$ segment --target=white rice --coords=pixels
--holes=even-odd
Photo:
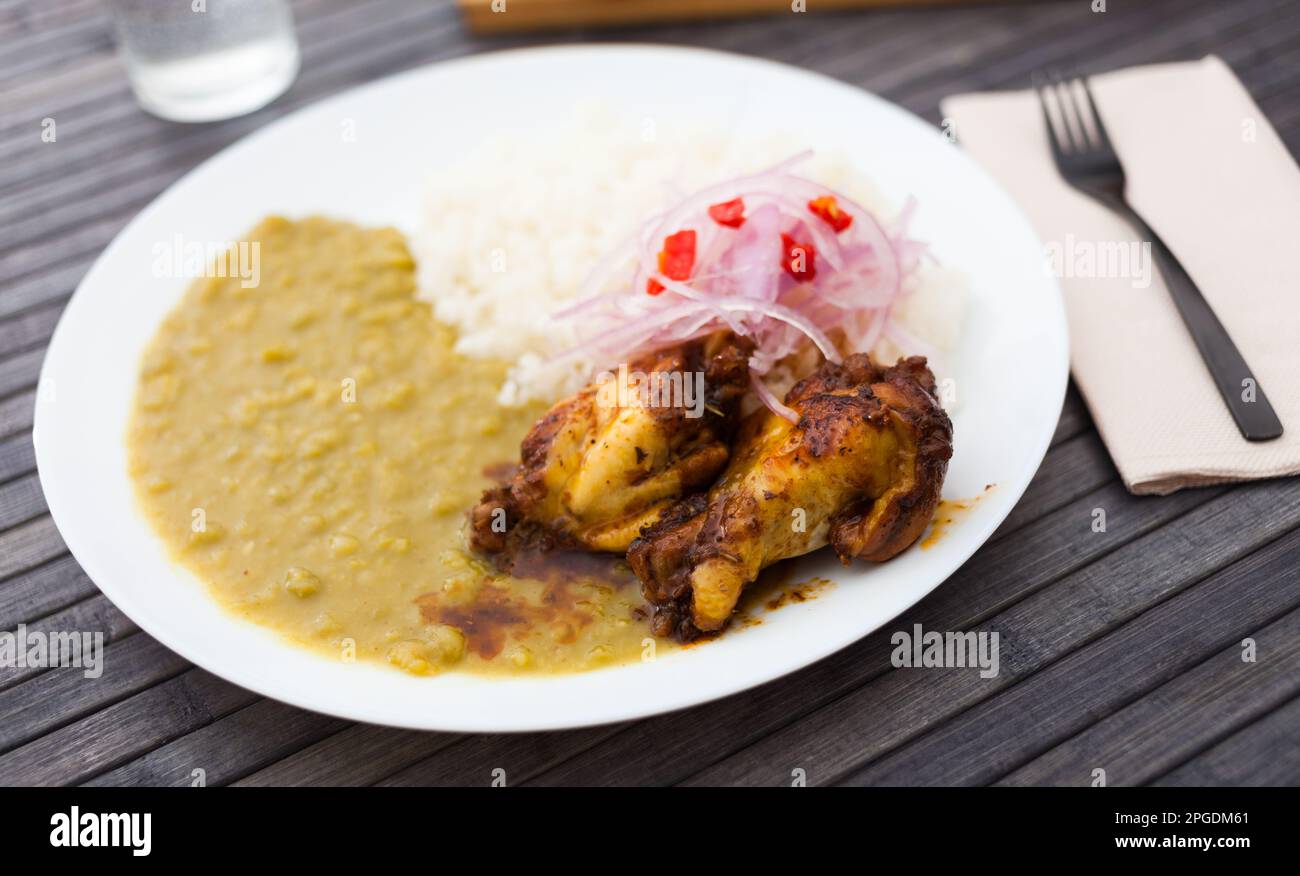
[[[560,368],[546,362],[548,356],[571,345],[574,338],[547,316],[578,297],[588,273],[606,254],[625,244],[646,219],[686,193],[717,181],[772,165],[809,145],[783,138],[739,143],[716,129],[658,131],[646,120],[624,117],[606,106],[578,106],[572,115],[528,136],[496,137],[457,165],[441,168],[425,182],[420,222],[413,242],[421,296],[432,302],[436,318],[458,329],[457,350],[467,355],[498,357],[513,363],[498,400],[504,404],[556,399],[580,386],[599,363],[571,360]],[[894,311],[908,331],[939,350],[954,347],[960,326],[961,281],[929,265]],[[861,202],[888,223],[897,211],[882,201],[874,187],[839,157],[820,151],[798,171]],[[889,361],[900,352],[884,341],[876,353]]]

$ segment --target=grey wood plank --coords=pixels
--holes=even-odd
[[[1112,482],[1052,512],[1041,515],[1011,538],[1001,540],[980,550],[921,605],[931,604],[932,620],[945,619],[955,623],[942,629],[963,628],[955,619],[976,617],[980,618],[963,622],[968,627],[1066,579],[1070,575],[1141,539],[1155,538],[1164,528],[1213,501],[1224,500],[1226,489],[1187,491],[1159,499],[1132,496],[1119,482]],[[1106,528],[1103,533],[1092,530],[1098,509],[1106,513]],[[978,607],[981,614],[973,615],[971,609]]]
[[[65,132],[60,129],[60,139],[38,151],[28,149],[24,154],[41,156],[41,160],[32,160],[33,173],[48,171],[49,180],[36,177],[12,188],[0,213],[0,233],[4,233],[3,263],[10,274],[17,274],[49,261],[47,250],[75,231],[82,232],[88,217],[114,217],[144,201],[151,199],[198,163],[232,140],[234,132],[223,125],[219,128],[202,128],[181,133],[158,131],[137,151],[116,157],[97,168],[86,155],[86,163],[79,164]],[[247,118],[238,128],[245,131],[260,127]],[[43,228],[61,231],[58,237],[41,233]],[[66,168],[66,174],[54,175],[56,167]]]
[[[1288,35],[1286,28],[1279,28],[1279,41],[1265,47],[1252,46],[1253,52],[1240,60],[1241,67],[1245,72],[1246,83],[1253,97],[1259,102],[1287,96],[1287,92],[1294,92],[1298,85],[1294,65],[1291,61],[1300,49],[1300,28],[1296,28]]]
[[[0,757],[0,785],[64,785],[77,783],[251,703],[257,696],[196,668],[50,733]]]
[[[0,98],[0,154],[9,157],[15,152],[32,147],[31,138],[40,121],[47,117],[75,115],[78,129],[84,132],[121,112],[121,106],[132,99],[120,62],[106,54],[97,56],[77,58],[74,66],[64,64],[40,77],[29,77],[27,84],[14,83]],[[99,73],[97,79],[90,78],[93,73]],[[71,84],[74,76],[78,84]]]
[[[629,725],[616,725],[556,733],[542,733],[515,735],[470,735],[382,781],[383,786],[436,786],[489,787],[495,782],[510,786],[524,784],[540,773],[614,736]]]
[[[879,10],[870,15],[823,16],[800,19],[796,25],[775,29],[770,21],[754,20],[754,35],[743,41],[716,36],[712,30],[691,32],[678,28],[655,37],[669,42],[686,41],[730,51],[740,51],[816,70],[841,79],[839,72],[846,59],[871,58],[871,69],[884,77],[891,71],[906,70],[903,78],[922,75],[949,64],[950,48],[1005,34],[1007,27],[1007,8],[966,9],[948,8],[940,15],[934,10]],[[1038,10],[1042,13],[1053,14],[1052,10]]]
[[[30,159],[32,174],[27,192],[8,195],[9,209],[0,212],[0,226],[6,241],[3,256],[13,272],[32,270],[32,264],[53,263],[42,254],[94,221],[102,225],[125,214],[132,215],[193,167],[232,141],[233,132],[223,126],[220,130],[203,128],[180,135],[158,132],[149,146],[129,155],[110,156],[107,164],[79,164],[67,155],[74,150],[64,147],[71,133],[61,131],[59,141],[36,153],[41,159]],[[267,123],[255,124],[251,115],[235,126],[244,133]],[[197,143],[197,148],[185,150],[186,141]],[[42,183],[42,174],[52,180]]]
[[[63,34],[78,32],[87,17],[97,17],[104,14],[103,7],[88,0],[43,0],[37,3],[26,0],[5,0],[0,5],[0,35],[16,37],[7,41],[0,58],[12,62],[28,52],[44,55],[47,45],[45,41]]]
[[[884,91],[890,97],[926,117],[937,119],[939,101],[947,94],[1027,85],[1030,72],[1048,66],[1077,66],[1090,73],[1122,65],[1114,59],[1122,49],[1137,55],[1139,63],[1154,55],[1154,36],[1159,33],[1162,45],[1188,56],[1197,54],[1195,23],[1212,16],[1218,27],[1247,27],[1266,13],[1263,3],[1239,3],[1228,6],[1201,3],[1195,6],[1174,2],[1157,6],[1112,8],[1099,15],[1085,5],[1072,5],[1066,20],[1044,30],[1017,29],[1005,45],[979,56],[979,63],[958,63],[925,77],[916,78]]]
[[[949,41],[961,33],[984,25],[983,20],[965,16],[941,17],[930,15],[925,11],[882,8],[867,16],[829,13],[794,21],[792,26],[774,28],[772,20],[760,16],[716,22],[707,28],[685,24],[665,24],[643,29],[628,29],[614,32],[619,38],[641,41],[695,45],[711,49],[757,55],[773,60],[813,68],[848,51],[870,51],[883,64],[895,64],[912,54]]]
[[[0,317],[7,319],[15,314],[24,314],[53,305],[70,294],[105,248],[141,207],[162,191],[165,185],[161,184],[149,194],[136,197],[124,208],[105,217],[97,216],[92,201],[78,200],[80,220],[76,227],[24,244],[15,243],[0,250],[0,270],[7,279],[0,289]],[[172,175],[168,182],[180,176],[180,170],[169,168]],[[38,339],[47,341],[48,333]],[[33,207],[37,213],[43,208]]]
[[[1294,107],[1300,104],[1300,88],[1297,88],[1296,99],[1283,103],[1273,101],[1261,104],[1261,110],[1274,126],[1284,145],[1289,151],[1293,158],[1300,157],[1300,113],[1295,113],[1289,122],[1285,122],[1279,117],[1289,110],[1294,112]]]
[[[238,786],[291,786],[304,785],[369,786],[459,740],[460,735],[395,729],[366,724],[355,724],[339,732],[303,748],[232,783]]]
[[[959,90],[991,90],[1014,86],[1027,88],[1032,71],[1051,66],[1078,68],[1081,73],[1090,74],[1137,64],[1197,57],[1224,45],[1233,37],[1258,33],[1276,16],[1276,2],[1267,2],[1201,5],[1194,10],[1184,10],[1179,2],[1166,5],[1161,16],[1144,9],[1140,15],[1131,7],[1112,18],[1113,9],[1099,16],[1107,21],[1096,22],[1087,6],[1076,6],[1075,30],[1036,41],[1024,40],[953,78],[936,77],[933,81],[911,84],[890,95],[908,107],[927,115],[934,111],[943,97]]]
[[[72,667],[47,670],[28,680],[0,692],[0,712],[7,720],[0,725],[0,751],[8,751],[80,717],[100,711],[126,697],[152,687],[183,672],[189,664],[146,634],[138,631],[104,647],[102,659],[102,676],[88,679],[81,668]],[[0,765],[8,758],[0,756]]]
[[[1093,427],[1092,419],[1085,402],[1074,381],[1070,379],[1062,406],[1061,414],[1050,445],[1055,446],[1079,435]]]
[[[8,396],[18,391],[29,388],[35,385],[44,356],[44,347],[16,353],[16,354],[0,360],[0,397]]]
[[[33,423],[36,394],[35,390],[31,389],[13,395],[0,401],[0,440],[21,433],[30,432]],[[0,568],[4,563],[0,561]]]
[[[22,574],[0,584],[0,629],[13,629],[20,623],[34,620],[94,596],[98,590],[71,555],[65,553],[55,559],[29,569]]]
[[[1300,101],[1288,101],[1276,109],[1268,110],[1271,122],[1280,130],[1293,130],[1300,129]]]
[[[1258,645],[1258,662],[1244,662],[1241,643],[1232,643],[1215,657],[1085,730],[1008,775],[1000,784],[1019,785],[1077,785],[1089,783],[1091,768],[1104,768],[1109,786],[1147,783],[1300,693],[1300,608],[1252,634]]]
[[[971,59],[995,59],[1011,55],[1027,46],[1058,43],[1063,35],[1072,31],[1075,39],[1083,38],[1085,32],[1120,39],[1132,26],[1123,13],[1093,18],[1085,5],[1055,3],[1004,5],[982,10],[966,10],[967,14],[976,13],[970,32],[958,34],[930,58],[923,57],[924,53],[913,53],[904,63],[887,66],[876,65],[870,54],[850,51],[819,63],[817,67],[830,75],[867,86],[878,93],[891,96],[936,80],[950,83],[970,76]]]
[[[0,482],[8,481],[34,470],[36,466],[34,449],[30,432],[22,432],[0,440]]]
[[[14,527],[0,534],[0,590],[9,585],[4,579],[23,571],[32,569],[66,552],[66,548],[51,519],[47,516]]]
[[[1161,777],[1154,784],[1164,786],[1271,786],[1294,787],[1300,786],[1300,712],[1300,697],[1258,720]]]
[[[0,320],[11,318],[17,314],[67,300],[112,236],[96,241],[86,250],[72,251],[76,245],[60,241],[52,251],[56,255],[44,257],[31,271],[0,282]]]
[[[101,53],[112,49],[107,13],[101,9],[84,13],[73,26],[52,30],[40,29],[8,44],[14,48],[0,52],[0,69],[5,70],[6,77],[16,82],[49,70],[51,64],[65,64],[81,55]]]
[[[1180,493],[1158,502],[1139,501],[1115,484],[1111,484],[1029,524],[1018,537],[988,545],[934,593],[882,630],[806,669],[760,688],[688,711],[646,719],[586,753],[539,776],[539,784],[581,784],[672,783],[782,728],[807,721],[807,715],[889,672],[890,632],[920,622],[928,629],[955,630],[973,629],[987,618],[1046,587],[1081,566],[1100,558],[1210,500],[1209,491]],[[1117,523],[1095,538],[1078,539],[1076,532],[1087,529],[1092,507],[1105,506]]]
[[[9,127],[22,131],[29,129],[43,118],[69,105],[69,95],[75,95],[77,101],[110,101],[129,94],[129,86],[122,74],[121,62],[112,54],[101,53],[95,55],[73,59],[71,64],[66,58],[55,68],[43,74],[34,75],[21,82],[14,82],[0,94],[0,112],[8,119],[18,120]]]
[[[48,340],[63,309],[59,304],[26,311],[14,317],[0,322],[0,356],[7,357],[31,348]]]
[[[1222,55],[1233,67],[1257,102],[1273,96],[1294,84],[1295,56],[1300,47],[1300,20],[1295,17],[1294,4],[1287,5],[1284,1],[1274,15],[1253,32],[1239,30],[1230,36],[1217,35],[1209,50]]]
[[[24,2],[10,4],[0,10],[0,34],[16,38],[35,32],[56,31],[67,26],[75,26],[82,14],[97,7],[95,0],[49,0],[45,2],[33,4]]]
[[[1270,481],[1237,488],[1202,505],[1156,531],[1123,546],[979,624],[977,629],[999,632],[1001,639],[1000,675],[985,680],[976,673],[912,673],[895,670],[804,718],[692,776],[688,784],[771,784],[785,781],[794,766],[806,770],[808,783],[829,783],[860,765],[881,756],[1061,658],[1154,605],[1186,589],[1300,524],[1300,482]],[[926,625],[936,630],[972,630],[976,627]],[[896,623],[890,629],[910,629]]]
[[[68,3],[61,0],[49,0],[45,2],[20,4],[18,9],[0,10],[0,34],[14,37],[6,40],[0,50],[0,61],[18,71],[23,63],[43,58],[49,63],[53,63],[47,56],[52,53],[68,54],[68,48],[61,44],[85,37],[90,31],[103,31],[107,24],[107,14],[102,5],[95,7],[84,0]]]
[[[1288,534],[1055,663],[843,780],[852,785],[987,784],[1196,666],[1300,603],[1300,528]],[[1094,762],[1073,763],[1077,783],[1088,784]],[[1193,726],[1171,729],[1174,738],[1193,731]]]
[[[65,632],[101,632],[105,644],[116,641],[139,630],[135,624],[101,594],[78,602],[62,610],[46,616],[25,622],[28,632],[54,633]],[[32,678],[47,670],[29,667],[3,666],[0,670],[0,691]]]
[[[1051,449],[1021,498],[991,538],[996,539],[1012,534],[1034,519],[1059,507],[1116,479],[1118,475],[1100,438],[1095,431],[1088,431]]]
[[[265,764],[275,761],[316,742],[345,727],[348,722],[299,709],[271,700],[262,699],[216,720],[91,780],[87,784],[99,786],[164,786],[191,785],[195,770],[203,770],[204,784],[212,786],[226,784]]]
[[[48,512],[43,494],[36,473],[31,473],[0,485],[0,531],[21,523],[30,521]]]
[[[0,629],[13,629],[20,623],[37,619],[91,597],[99,591],[71,556],[65,553],[57,558],[27,570],[21,575],[0,584]]]

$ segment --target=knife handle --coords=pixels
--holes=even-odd
[[[1152,252],[1171,296],[1241,434],[1247,441],[1264,441],[1278,438],[1283,432],[1283,427],[1260,384],[1222,324],[1199,289],[1175,256],[1154,231],[1124,200],[1115,205],[1138,230],[1141,240],[1150,241]]]

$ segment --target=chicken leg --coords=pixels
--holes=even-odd
[[[827,363],[791,389],[784,402],[801,415],[797,425],[763,408],[742,422],[728,467],[708,494],[683,501],[645,530],[631,546],[627,557],[655,611],[653,631],[686,639],[721,629],[728,621],[743,589],[767,566],[830,544],[846,565],[853,557],[883,563],[911,545],[923,532],[936,509],[952,448],[952,423],[935,398],[935,380],[923,357],[905,358],[892,367],[880,367],[861,353],[839,365]]]
[[[470,518],[470,541],[477,549],[497,553],[507,550],[510,533],[521,521],[540,528],[560,541],[588,550],[623,553],[639,532],[684,496],[706,488],[726,465],[740,399],[748,387],[748,358],[753,345],[726,332],[643,356],[552,407],[534,426],[522,443],[520,465],[509,482],[486,492]]]

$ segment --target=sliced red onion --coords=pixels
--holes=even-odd
[[[840,193],[791,172],[812,153],[805,151],[761,172],[718,183],[686,196],[648,220],[620,246],[602,258],[583,284],[582,299],[553,314],[553,319],[570,321],[583,341],[574,349],[553,358],[585,356],[608,361],[698,338],[724,328],[752,339],[757,346],[750,361],[754,392],[771,410],[796,422],[799,417],[769,391],[761,379],[776,363],[812,342],[830,361],[839,361],[841,353],[829,336],[841,332],[847,351],[870,351],[886,334],[911,350],[925,347],[893,324],[891,314],[903,288],[903,278],[917,269],[926,247],[906,235],[916,204],[910,197],[888,232],[866,208]],[[672,280],[658,271],[658,254],[666,237],[685,229],[695,230],[697,245],[693,274],[688,280]],[[784,233],[814,246],[816,274],[811,281],[790,276],[782,267]],[[854,221],[838,233],[809,210],[808,202],[829,195]],[[745,201],[745,222],[738,228],[718,225],[708,214],[709,206],[739,197]],[[631,272],[630,283],[610,291],[611,280],[623,265]],[[664,287],[658,295],[645,294],[650,279]]]
[[[801,418],[800,414],[787,406],[769,389],[755,371],[751,369],[750,376],[751,387],[760,400],[771,410],[778,415],[795,424],[799,422]]]

